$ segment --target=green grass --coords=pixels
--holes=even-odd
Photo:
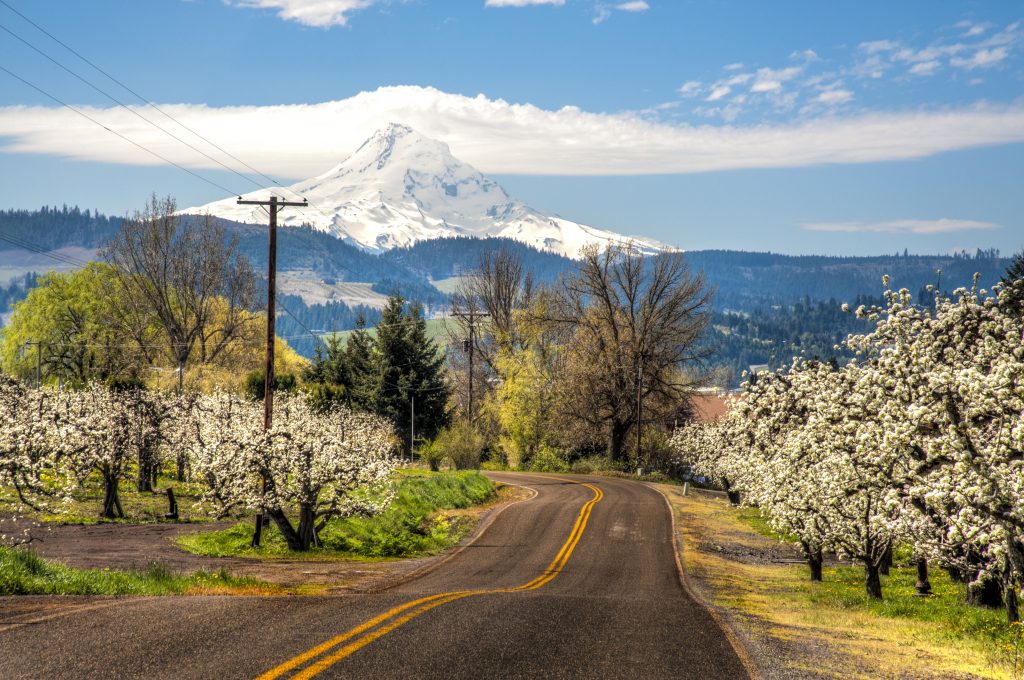
[[[457,543],[475,525],[475,518],[461,511],[494,499],[495,485],[476,471],[431,473],[424,471],[402,471],[394,480],[395,498],[384,512],[374,517],[351,517],[332,520],[319,534],[324,546],[309,552],[311,558],[395,558],[436,554]],[[177,538],[179,546],[193,553],[211,556],[235,556],[268,557],[290,555],[281,534],[272,526],[264,532],[260,549],[251,548],[252,522],[243,522],[224,530],[186,535]]]
[[[125,514],[125,519],[111,520],[100,518],[103,496],[103,487],[98,475],[92,474],[81,487],[72,492],[70,500],[43,499],[46,505],[39,511],[24,507],[13,488],[0,486],[0,514],[20,515],[39,522],[59,522],[75,524],[91,524],[114,521],[130,523],[148,523],[170,521],[163,518],[168,509],[166,488],[173,488],[178,506],[180,521],[192,522],[212,520],[207,508],[197,507],[205,487],[197,482],[178,482],[172,477],[161,476],[158,480],[158,493],[136,492],[133,480],[123,480],[120,487],[120,498]]]
[[[433,286],[443,293],[450,294],[456,293],[461,282],[463,281],[464,277],[460,276],[455,276],[433,280],[431,282]]]
[[[213,573],[199,571],[189,576],[174,575],[164,565],[154,564],[142,571],[115,571],[104,569],[80,570],[46,560],[27,549],[0,547],[0,595],[164,595],[241,592],[272,592],[277,588],[252,579],[232,577],[224,571]]]
[[[445,319],[441,318],[425,320],[427,338],[432,340],[442,348],[449,340],[448,328],[450,327],[454,330],[456,327],[453,322],[449,322]],[[333,336],[339,339],[342,343],[347,342],[347,338],[353,331],[347,330],[334,333]],[[375,329],[371,327],[366,330],[371,337],[375,337]]]
[[[942,638],[952,641],[968,638],[1001,647],[1011,643],[1012,627],[1008,624],[1003,610],[967,605],[964,585],[953,582],[943,570],[931,569],[928,577],[932,585],[932,594],[924,597],[915,594],[916,568],[892,567],[889,576],[882,577],[884,599],[880,601],[868,598],[865,592],[863,568],[850,566],[824,569],[823,582],[818,584],[807,582],[801,594],[806,601],[816,606],[847,610],[855,609],[868,612],[877,616],[894,619],[909,619],[939,624]]]

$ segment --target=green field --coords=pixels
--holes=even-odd
[[[450,294],[457,292],[458,287],[464,277],[458,276],[454,276],[440,279],[431,280],[432,285],[443,293]]]
[[[426,330],[428,338],[434,341],[440,347],[444,346],[450,341],[449,333],[449,329],[454,332],[456,328],[455,323],[448,319],[426,319]],[[332,335],[338,338],[344,343],[353,331],[340,331]],[[369,328],[368,331],[372,337],[376,335],[375,328]],[[333,334],[324,334],[325,339]]]

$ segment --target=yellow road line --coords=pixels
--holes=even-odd
[[[294,680],[311,678],[355,652],[413,619],[436,607],[466,597],[485,594],[518,592],[537,589],[552,581],[562,570],[580,541],[593,507],[604,495],[600,488],[589,484],[561,478],[556,479],[587,487],[594,492],[594,496],[581,508],[570,534],[553,560],[544,572],[529,582],[513,588],[508,588],[445,592],[411,601],[387,611],[287,661],[259,676],[256,680],[274,680],[307,662],[413,608],[418,608],[363,636],[315,662],[293,676]]]

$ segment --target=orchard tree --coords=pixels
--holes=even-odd
[[[305,393],[275,395],[275,413],[271,430],[262,431],[262,405],[227,394],[221,393],[198,398],[191,412],[181,420],[182,440],[190,445],[197,473],[207,484],[206,498],[217,506],[220,516],[242,509],[265,513],[276,523],[290,550],[303,551],[320,544],[318,533],[332,518],[354,514],[372,514],[383,509],[389,500],[387,484],[395,465],[392,456],[395,446],[394,430],[381,418],[335,405],[318,408]],[[297,524],[286,515],[286,508],[298,508]]]

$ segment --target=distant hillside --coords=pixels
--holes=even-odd
[[[714,326],[708,337],[716,349],[716,362],[737,374],[750,363],[785,364],[795,352],[825,357],[834,343],[859,324],[838,310],[841,303],[881,295],[883,275],[889,274],[893,288],[906,287],[916,294],[926,285],[939,283],[944,291],[970,285],[975,272],[980,273],[980,284],[988,288],[999,279],[1008,263],[998,252],[936,256],[893,255],[870,257],[793,256],[725,250],[691,251],[684,255],[692,270],[702,272],[716,289]],[[537,282],[552,282],[575,267],[574,260],[509,239],[460,237],[431,239],[375,255],[311,228],[291,227],[278,231],[278,266],[286,306],[301,322],[282,314],[282,331],[301,352],[309,355],[317,343],[305,328],[315,331],[350,329],[361,315],[372,325],[379,312],[355,303],[378,304],[380,296],[367,295],[345,298],[345,290],[356,289],[386,295],[396,292],[435,311],[447,304],[450,295],[431,284],[437,280],[449,292],[458,284],[455,278],[474,269],[484,253],[506,248],[517,254]],[[116,233],[121,220],[74,208],[63,207],[29,211],[0,211],[0,251],[0,274],[7,266],[5,281],[22,277],[30,270],[40,270],[38,253],[29,261],[25,250],[15,250],[11,243],[26,242],[35,249],[77,248],[95,250]],[[266,270],[267,227],[223,221],[229,231],[239,236],[240,248],[259,272]],[[23,287],[13,286],[0,297],[0,315],[25,294]],[[288,293],[316,291],[302,299]],[[341,283],[363,283],[363,287],[345,286]]]
[[[888,274],[891,278],[890,285],[896,289],[905,287],[915,293],[928,284],[940,284],[943,290],[952,290],[961,286],[970,286],[975,272],[981,275],[980,284],[988,288],[997,283],[1009,262],[996,251],[983,251],[975,256],[967,255],[929,256],[903,255],[863,257],[790,256],[768,253],[717,250],[688,252],[684,255],[693,270],[703,270],[709,281],[717,287],[716,308],[750,312],[761,306],[774,304],[785,305],[804,300],[852,302],[858,295],[878,296],[882,290],[882,276]],[[936,273],[941,268],[941,276]]]

